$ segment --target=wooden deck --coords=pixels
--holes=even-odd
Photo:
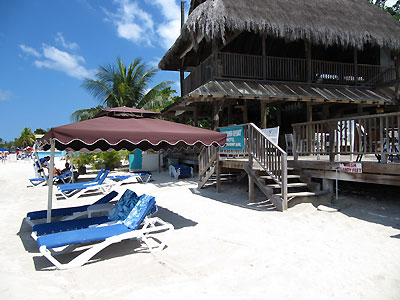
[[[374,155],[367,155],[360,163],[362,166],[362,173],[347,173],[338,171],[340,163],[355,163],[353,159],[351,162],[350,156],[346,156],[342,155],[340,161],[332,162],[329,161],[329,156],[320,156],[319,158],[316,156],[301,156],[295,161],[292,156],[288,157],[288,168],[300,169],[302,174],[311,176],[313,178],[317,178],[335,180],[358,182],[400,186],[400,160],[396,160],[392,163],[385,164],[379,163]],[[245,158],[226,158],[220,160],[221,167],[224,168],[244,170],[244,165],[248,160]],[[255,163],[253,168],[261,170],[261,166]]]

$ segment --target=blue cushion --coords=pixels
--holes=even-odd
[[[105,240],[106,238],[110,237],[131,231],[132,230],[121,224],[117,224],[115,225],[107,226],[103,227],[89,228],[58,233],[46,235],[39,237],[37,241],[39,248],[42,246],[46,246],[48,249],[75,244]]]
[[[52,214],[51,212],[52,217],[59,217],[71,215],[74,213],[78,212],[82,212],[86,210],[91,205],[82,205],[82,206],[52,209]],[[39,210],[41,211],[36,211],[27,213],[27,217],[31,219],[32,220],[43,219],[47,217],[47,210]],[[119,194],[115,191],[112,191],[97,201],[93,203],[94,205],[107,203],[109,202]]]
[[[155,198],[152,196],[144,194],[139,199],[139,200],[135,206],[126,218],[126,219],[121,222],[129,228],[134,230],[137,229],[142,222],[145,216],[152,210],[153,206],[155,206]]]
[[[110,221],[107,216],[102,216],[100,217],[86,218],[80,219],[76,219],[72,220],[49,223],[38,224],[32,227],[32,231],[35,232],[39,236],[43,235],[48,234],[80,229],[87,228],[92,225],[102,224]]]
[[[113,209],[109,212],[108,217],[110,220],[117,221],[121,221],[125,219],[136,204],[138,200],[138,197],[136,193],[128,189],[127,189],[118,202],[114,205]]]

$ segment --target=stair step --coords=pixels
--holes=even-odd
[[[327,193],[323,191],[317,192],[310,192],[306,191],[308,192],[298,192],[288,193],[287,196],[289,200],[289,198],[300,197],[306,197],[319,195]],[[282,196],[282,194],[280,192],[279,194],[275,194],[278,196]]]
[[[307,185],[307,183],[300,182],[298,183],[287,183],[287,186],[288,188],[293,187],[306,187]],[[282,187],[278,184],[268,184],[265,186],[272,188],[279,188]]]
[[[291,179],[300,179],[301,176],[299,175],[290,175],[292,174],[286,176],[288,177],[286,178]],[[272,179],[272,177],[268,175],[261,175],[263,176],[259,176],[259,178],[264,179]]]

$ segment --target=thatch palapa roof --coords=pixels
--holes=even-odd
[[[176,65],[182,50],[192,43],[196,48],[196,43],[203,38],[207,41],[216,39],[226,43],[226,32],[241,32],[246,31],[267,34],[292,40],[305,39],[309,40],[314,44],[321,44],[327,46],[337,44],[346,47],[350,46],[360,49],[367,43],[384,47],[396,51],[400,51],[400,23],[386,12],[364,0],[281,0],[277,1],[265,0],[192,0],[190,15],[182,29],[180,36],[164,56],[159,65],[161,69],[172,69],[170,65]]]

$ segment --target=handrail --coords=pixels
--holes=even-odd
[[[388,84],[396,80],[396,68],[392,67],[386,67],[379,65],[344,63],[318,60],[312,60],[309,66],[306,58],[294,58],[241,54],[226,52],[214,52],[204,60],[185,78],[183,83],[185,95],[212,79],[239,79],[299,82],[306,83],[336,85],[353,85],[358,86],[381,85]],[[309,72],[311,78],[308,77],[308,68],[310,68]]]
[[[399,134],[400,126],[400,112],[363,116],[356,116],[344,118],[292,124],[293,129],[294,159],[297,160],[299,155],[329,155],[329,161],[334,162],[337,155],[350,155],[350,161],[354,159],[353,155],[357,155],[356,161],[361,161],[364,154],[374,154],[379,161],[386,163],[388,157],[393,159],[393,156],[400,156]],[[340,156],[337,156],[337,160],[340,160]]]
[[[241,157],[248,157],[250,166],[252,168],[253,158],[261,167],[281,188],[281,193],[284,203],[287,203],[287,153],[262,132],[262,130],[252,123],[245,123],[247,124],[235,125],[236,126],[242,126],[244,131],[244,151],[230,150],[220,150],[219,153],[228,156],[231,151],[235,155],[241,155]]]
[[[203,147],[199,155],[199,179],[201,179],[204,174],[205,174],[212,164],[216,159],[218,154],[218,148],[214,146],[209,146],[211,147]]]

